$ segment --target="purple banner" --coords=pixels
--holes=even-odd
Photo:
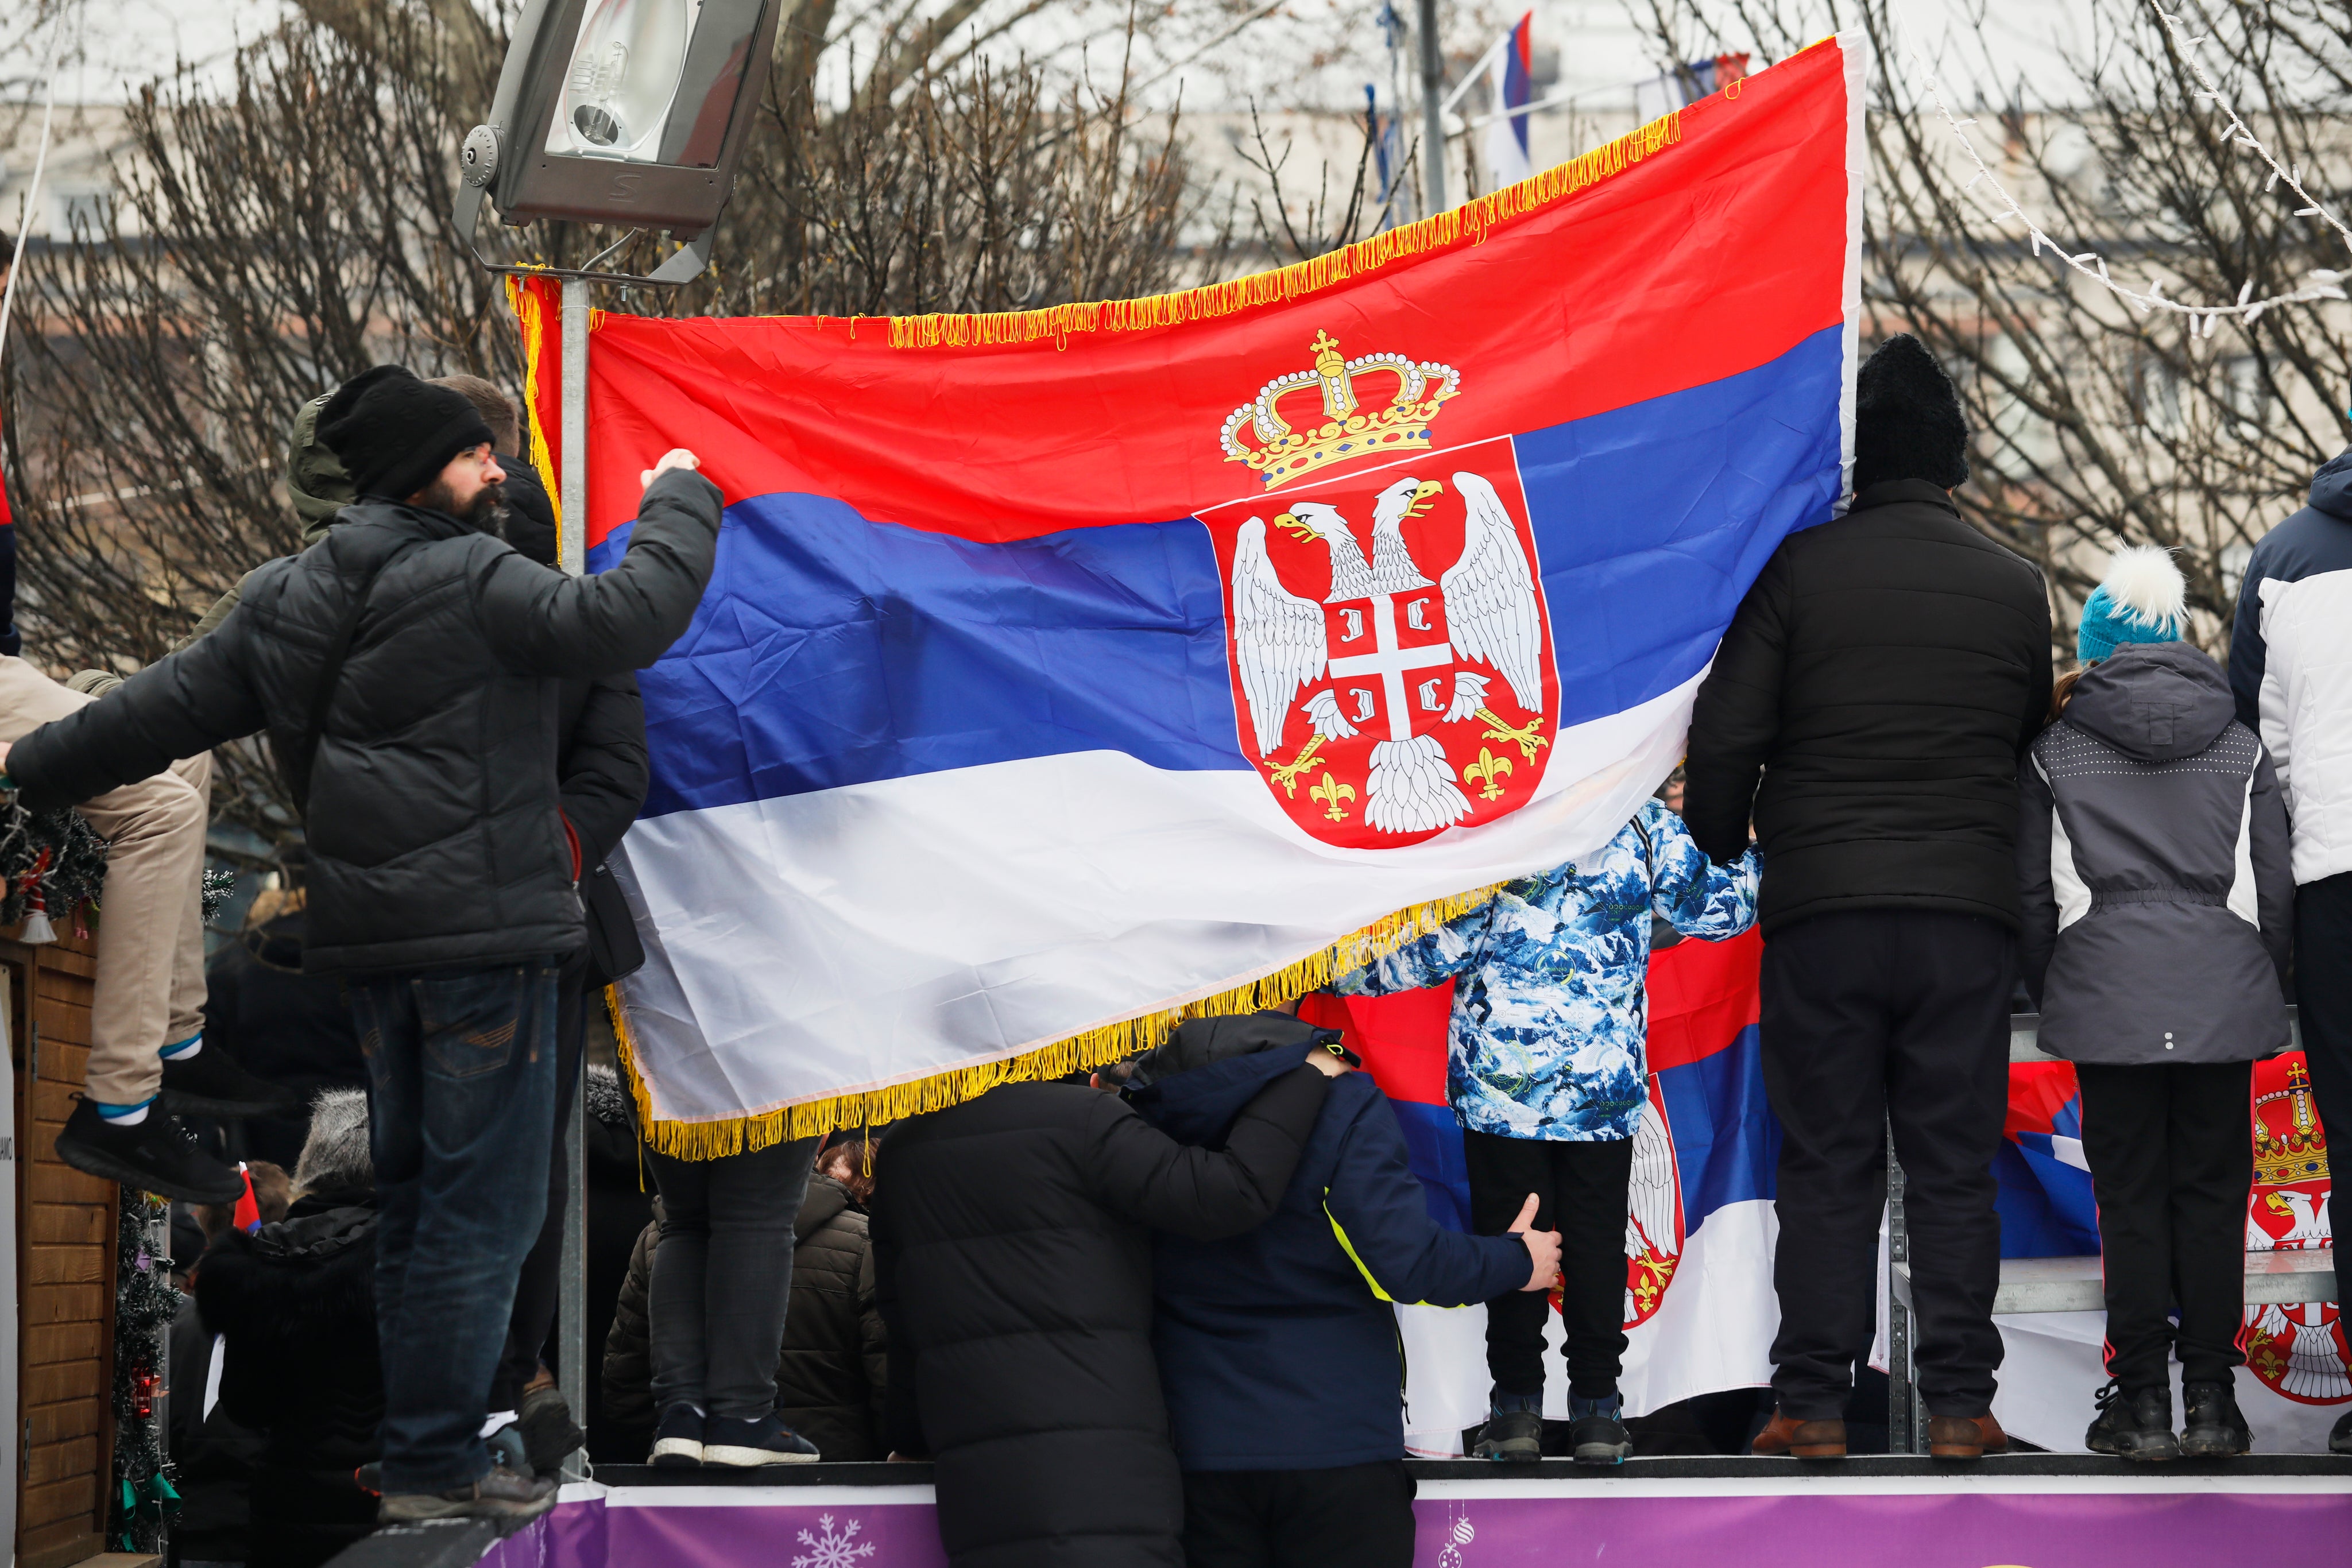
[[[2219,1483],[2185,1478],[2179,1490],[2151,1484],[2083,1490],[2081,1481],[2049,1480],[2049,1490],[2021,1490],[2016,1479],[1917,1490],[1791,1475],[1784,1490],[1618,1479],[1563,1482],[1553,1496],[1479,1496],[1488,1484],[1424,1483],[1414,1562],[1425,1568],[1512,1568],[1566,1561],[1662,1564],[1719,1563],[1748,1568],[2143,1568],[2151,1562],[2352,1563],[2352,1490],[2334,1480],[2250,1477],[2246,1490],[2204,1490]],[[719,1489],[631,1489],[567,1500],[553,1515],[493,1548],[478,1568],[945,1568],[931,1507],[904,1489],[823,1488],[787,1502],[737,1503]]]

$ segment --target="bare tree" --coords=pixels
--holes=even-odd
[[[31,656],[59,671],[89,664],[127,670],[157,657],[246,570],[299,543],[282,486],[287,423],[298,405],[373,362],[395,359],[425,374],[467,371],[517,384],[517,342],[497,278],[478,266],[449,222],[458,139],[486,106],[504,36],[465,0],[301,0],[301,16],[242,52],[228,90],[207,90],[192,71],[158,84],[131,106],[120,204],[105,221],[29,262],[0,400],[20,541],[20,615]],[[845,58],[842,75],[864,88],[824,103],[813,84],[838,20],[833,0],[796,0],[778,34],[777,62],[708,277],[682,292],[634,291],[604,304],[651,312],[869,314],[997,310],[1155,292],[1220,266],[1222,244],[1190,253],[1178,243],[1199,210],[1173,114],[1147,120],[1128,98],[1125,62],[1109,88],[1021,62],[993,64],[974,44],[1022,14],[1020,0],[900,30],[881,68]],[[217,815],[278,845],[299,836],[294,813],[258,749],[224,755]],[[579,259],[622,234],[538,224],[493,239],[515,258]]]
[[[2147,542],[2175,549],[2188,579],[2200,634],[2218,647],[2227,637],[2238,570],[2252,540],[2297,505],[2313,472],[2352,437],[2343,402],[2352,374],[2352,314],[2341,306],[2294,305],[2194,336],[2183,316],[2134,308],[1996,216],[1984,183],[1924,85],[1914,45],[1936,56],[1936,80],[1995,172],[2068,254],[2095,253],[2116,275],[2161,282],[2168,298],[2221,305],[2294,292],[2315,269],[2352,267],[2345,246],[2227,131],[2177,40],[2147,0],[2090,0],[2088,41],[2060,53],[2062,80],[2029,93],[1988,40],[1982,5],[1956,12],[1945,39],[1905,38],[1886,0],[1651,0],[1653,30],[1666,58],[1748,47],[1761,59],[1788,55],[1833,24],[1860,29],[1873,46],[1864,278],[1866,335],[1915,331],[1956,375],[1977,434],[1973,480],[1958,494],[1965,514],[1992,536],[2043,565],[2055,587],[2062,643],[2110,547]],[[2180,0],[2207,68],[2263,141],[2312,179],[2352,159],[2342,118],[2352,94],[2352,14],[2334,0],[2279,0],[2229,6]]]

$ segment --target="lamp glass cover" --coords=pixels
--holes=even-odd
[[[545,150],[553,154],[704,168],[716,166],[750,74],[750,50],[768,0],[598,0],[586,13],[567,63]]]

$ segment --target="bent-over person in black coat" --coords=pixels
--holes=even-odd
[[[956,1568],[1181,1568],[1184,1496],[1152,1350],[1151,1227],[1206,1241],[1238,1234],[1264,1221],[1277,1207],[1315,1125],[1338,1061],[1325,1056],[1280,1076],[1244,1107],[1220,1150],[1182,1146],[1141,1120],[1117,1095],[1072,1083],[1006,1083],[965,1104],[914,1118],[892,1130],[877,1160],[873,1220],[878,1299],[889,1342],[889,1437],[896,1451],[933,1457],[941,1543]]]

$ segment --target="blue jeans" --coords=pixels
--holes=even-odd
[[[557,964],[537,960],[482,969],[351,981],[348,993],[370,1074],[372,1146],[380,1213],[375,1304],[385,1390],[382,1462],[386,1493],[442,1491],[468,1485],[489,1471],[491,1461],[480,1436],[491,1380],[501,1354],[520,1268],[544,1218],[555,1092]]]

